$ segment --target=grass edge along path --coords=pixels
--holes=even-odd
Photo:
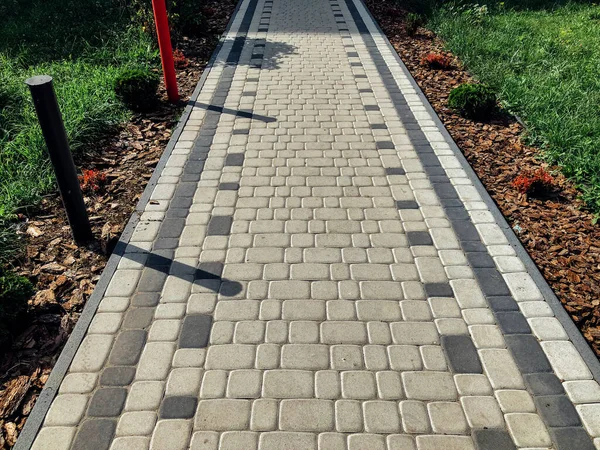
[[[597,72],[600,65],[600,7],[590,4],[569,3],[548,8],[537,5],[527,10],[526,2],[518,9],[509,7],[503,3],[488,5],[448,5],[433,9],[427,25],[445,41],[448,50],[458,56],[472,74],[495,90],[506,109],[522,118],[528,128],[527,141],[541,148],[543,157],[550,165],[558,165],[566,176],[576,183],[586,204],[596,215],[600,214],[600,79]]]
[[[87,49],[78,59],[45,62],[31,66],[25,66],[17,60],[0,53],[0,79],[8,98],[1,117],[4,132],[0,136],[0,220],[10,218],[19,208],[35,205],[40,197],[54,188],[54,177],[46,153],[45,145],[24,80],[36,74],[48,74],[54,78],[54,84],[71,149],[74,154],[84,150],[85,146],[101,137],[129,118],[130,112],[117,100],[113,88],[114,80],[124,67],[155,68],[157,64],[156,52],[148,35],[131,27],[123,33],[112,36],[99,47]]]

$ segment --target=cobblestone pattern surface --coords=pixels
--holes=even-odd
[[[505,237],[363,5],[355,0],[243,0],[225,41],[105,295],[33,446],[34,450],[230,450],[340,449],[356,450],[586,450],[600,447],[600,388]]]

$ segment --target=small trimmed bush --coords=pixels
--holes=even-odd
[[[158,75],[150,70],[138,69],[125,69],[115,80],[114,88],[117,96],[125,105],[134,110],[147,110],[154,106],[157,100],[157,92],[160,80]]]
[[[407,13],[405,20],[405,30],[408,35],[413,36],[417,31],[418,27],[423,24],[423,18],[421,15],[414,13]]]
[[[481,84],[473,84],[467,83],[459,86],[451,91],[447,101],[449,107],[458,111],[463,116],[470,119],[484,119],[490,116],[494,111],[496,107],[496,97],[494,93],[488,86]]]
[[[0,271],[0,348],[4,348],[11,338],[13,332],[18,330],[18,324],[20,316],[26,312],[28,299],[34,293],[34,288],[31,282],[26,278],[11,272],[4,272]]]

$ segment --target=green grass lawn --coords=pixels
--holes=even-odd
[[[113,81],[123,67],[158,67],[158,57],[150,35],[142,31],[140,26],[133,26],[129,11],[116,0],[4,0],[0,5],[0,222],[8,220],[21,207],[36,204],[41,196],[54,188],[53,175],[47,157],[44,143],[24,80],[32,75],[47,74],[52,76],[72,150],[77,152],[127,118],[129,113],[116,98],[113,89]]]
[[[472,74],[495,89],[506,107],[521,117],[528,126],[528,139],[543,148],[543,156],[549,163],[560,165],[564,174],[576,182],[591,210],[600,214],[600,7],[590,2],[560,4],[540,0],[532,1],[523,0],[461,6],[456,4],[433,8],[428,25],[444,39],[448,48],[462,60]]]

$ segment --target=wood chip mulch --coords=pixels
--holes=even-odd
[[[409,36],[403,26],[404,12],[389,0],[365,0],[394,47],[427,97],[444,124],[556,294],[597,355],[600,356],[600,248],[600,225],[593,224],[593,215],[586,211],[577,191],[571,183],[558,173],[554,177],[554,189],[546,198],[529,198],[513,187],[512,181],[522,171],[533,170],[545,166],[540,158],[540,149],[525,145],[521,139],[525,129],[516,119],[508,116],[497,117],[484,123],[464,119],[446,106],[449,92],[460,84],[474,81],[457,58],[444,49],[444,42],[429,30],[420,27],[415,35]],[[421,63],[422,58],[431,52],[442,53],[452,58],[454,64],[450,70],[432,70]],[[550,172],[558,171],[558,167],[549,167]]]
[[[21,326],[22,333],[16,336],[9,349],[0,349],[0,450],[9,449],[13,446],[86,302],[99,278],[112,250],[134,209],[167,143],[185,105],[196,85],[209,58],[235,7],[236,0],[209,0],[203,9],[208,17],[208,29],[203,37],[189,38],[181,37],[176,44],[186,58],[179,62],[177,71],[178,83],[182,100],[177,106],[167,102],[164,86],[160,87],[161,103],[153,112],[136,115],[116,133],[93,145],[85,154],[76,156],[76,164],[80,170],[93,169],[106,176],[106,181],[99,191],[90,190],[84,194],[96,241],[86,247],[78,247],[73,244],[62,205],[56,194],[48,195],[35,210],[21,213],[18,232],[26,244],[25,254],[17,263],[19,273],[29,278],[36,285],[36,294],[29,300],[28,314]]]

